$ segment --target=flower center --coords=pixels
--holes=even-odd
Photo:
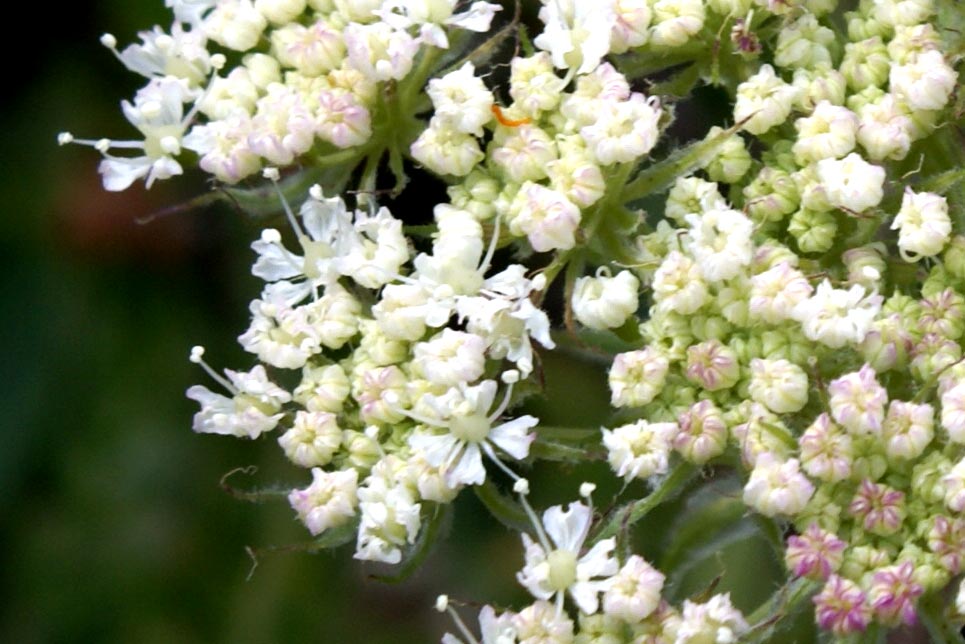
[[[576,576],[577,560],[576,553],[566,550],[557,549],[550,553],[546,560],[549,566],[548,583],[551,589],[555,591],[563,591],[573,584],[576,580]]]
[[[491,428],[490,421],[484,416],[480,414],[473,414],[464,416],[457,416],[452,419],[450,430],[453,436],[460,440],[470,443],[475,443],[482,442],[488,435]]]

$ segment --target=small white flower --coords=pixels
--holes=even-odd
[[[300,410],[296,414],[292,427],[277,439],[289,460],[302,467],[319,467],[327,465],[342,443],[342,432],[337,423],[336,414],[322,411],[314,412]]]
[[[358,504],[357,493],[357,482],[358,472],[354,469],[332,472],[326,472],[317,467],[312,469],[313,482],[307,488],[293,490],[288,497],[290,505],[297,513],[299,518],[315,537],[328,529],[342,525],[355,515],[355,509]]]
[[[485,367],[485,344],[484,339],[476,335],[446,328],[428,341],[418,343],[413,346],[413,367],[430,381],[437,384],[452,386],[462,383],[472,383],[482,375]]]
[[[611,392],[611,404],[616,407],[636,407],[645,405],[653,400],[663,388],[669,366],[669,359],[648,345],[645,349],[617,354],[609,371],[608,379]]]
[[[540,529],[540,543],[535,542],[524,532],[522,536],[525,552],[525,565],[517,575],[518,581],[538,599],[547,600],[555,595],[558,607],[562,605],[564,593],[569,592],[581,611],[588,614],[596,613],[599,605],[599,593],[606,590],[610,580],[601,578],[610,577],[618,571],[620,565],[611,555],[617,543],[613,537],[597,542],[587,553],[580,554],[588,534],[592,517],[591,508],[575,501],[564,511],[562,506],[554,506],[545,511],[542,518],[545,537]]]
[[[828,386],[830,412],[834,419],[853,435],[873,434],[880,436],[885,415],[885,406],[888,401],[887,391],[878,382],[873,368],[866,363],[859,371],[846,374],[832,381]]]
[[[475,68],[471,62],[466,62],[462,67],[442,77],[430,80],[426,91],[433,103],[436,116],[449,122],[457,131],[480,137],[484,134],[482,126],[492,119],[493,96],[481,79],[475,76]]]
[[[191,386],[187,391],[187,397],[200,403],[202,409],[194,415],[193,428],[196,432],[256,438],[263,433],[272,430],[284,415],[280,411],[281,405],[291,400],[290,394],[268,380],[265,368],[259,364],[247,373],[225,370],[233,397],[229,398],[212,392],[202,385]]]
[[[798,137],[792,148],[796,163],[802,166],[828,158],[840,158],[852,151],[855,147],[858,128],[858,117],[850,110],[844,107],[833,105],[827,101],[820,101],[809,117],[803,117],[794,122]]]
[[[657,0],[652,3],[653,13],[650,40],[651,44],[656,47],[678,47],[684,44],[702,29],[705,19],[704,3],[700,0]]]
[[[509,402],[509,391],[495,410],[491,411],[497,391],[497,382],[487,379],[475,387],[461,383],[444,396],[426,396],[426,404],[436,409],[438,419],[421,416],[415,419],[427,426],[427,431],[417,431],[410,436],[409,443],[413,448],[422,452],[430,465],[439,467],[450,487],[481,484],[485,481],[486,473],[482,459],[483,454],[494,460],[500,460],[492,447],[497,447],[517,460],[525,458],[536,435],[527,432],[539,422],[535,417],[526,415],[497,425],[498,418],[505,412]],[[445,430],[445,433],[433,433],[433,430]]]
[[[684,599],[680,623],[677,629],[674,644],[734,644],[740,640],[740,636],[750,628],[743,616],[732,604],[728,594],[714,595],[707,603],[700,604]]]
[[[693,260],[677,250],[673,250],[668,254],[655,273],[652,284],[655,302],[660,309],[672,311],[686,315],[695,312],[708,301],[708,291],[701,270]]]
[[[799,411],[808,401],[808,378],[804,371],[798,366],[784,359],[762,359],[756,358],[751,361],[751,380],[748,391],[753,399],[776,413],[789,413]]]
[[[546,165],[558,158],[557,148],[553,140],[546,131],[534,125],[524,124],[514,128],[499,127],[494,134],[494,138],[489,150],[489,156],[494,164],[505,173],[507,178],[516,183],[541,180],[547,175]]]
[[[342,32],[347,49],[349,63],[368,78],[375,81],[400,80],[408,74],[412,66],[414,57],[419,48],[419,42],[405,31],[396,30],[383,21],[367,24],[349,23]]]
[[[634,423],[617,427],[612,430],[602,428],[602,441],[608,452],[608,462],[615,473],[627,480],[638,478],[643,479],[666,473],[672,446],[671,442],[678,429],[675,423],[650,423],[644,420],[640,420]]]
[[[950,238],[952,225],[948,212],[948,205],[945,198],[937,194],[926,192],[917,193],[906,187],[900,210],[892,223],[891,229],[899,229],[898,245],[902,256],[906,261],[914,261],[922,257],[929,257],[939,254]]]
[[[306,27],[298,22],[293,22],[271,32],[272,51],[281,65],[293,68],[305,76],[316,77],[327,73],[341,66],[346,54],[346,47],[340,30],[323,18]]]
[[[600,273],[595,277],[586,276],[576,279],[572,300],[573,313],[578,321],[585,326],[595,329],[602,329],[619,327],[637,310],[638,301],[639,280],[627,269],[612,277],[608,274]]]
[[[857,110],[859,121],[857,139],[871,160],[878,161],[889,159],[901,160],[907,156],[912,140],[913,125],[910,118],[902,108],[893,94],[889,93],[884,95],[876,101],[866,103]]]
[[[784,82],[778,77],[770,65],[764,64],[756,74],[738,86],[734,110],[734,118],[737,123],[747,119],[743,126],[746,131],[756,135],[762,134],[773,127],[786,121],[789,115],[799,90],[795,87]]]
[[[579,0],[542,0],[539,18],[544,24],[544,30],[532,41],[538,48],[549,51],[555,66],[561,69],[575,68],[578,74],[585,74],[593,71],[609,51],[611,31],[616,21],[616,15],[613,8],[613,0],[604,0],[599,3],[590,3]]]
[[[847,479],[850,475],[854,456],[852,437],[831,421],[829,414],[821,413],[799,438],[801,463],[807,474],[819,480],[832,483]]]
[[[613,578],[610,586],[605,592],[603,600],[603,609],[606,614],[614,616],[632,624],[640,622],[654,612],[659,604],[665,579],[664,575],[638,555],[631,555],[623,566]]]
[[[952,92],[956,85],[958,77],[954,69],[948,64],[940,51],[934,50],[922,53],[912,62],[903,65],[891,66],[889,81],[891,90],[914,110],[940,110],[946,105]]]
[[[646,98],[643,94],[633,92],[626,101],[600,101],[595,121],[591,124],[581,128],[580,133],[596,160],[603,166],[634,161],[650,151],[656,143],[659,134],[658,125],[661,113],[657,97]]]
[[[517,632],[513,622],[515,616],[512,612],[507,612],[497,615],[491,605],[486,605],[480,610],[479,619],[481,639],[478,644],[517,644]],[[467,644],[465,641],[446,632],[442,639],[442,644]]]
[[[883,185],[885,178],[885,168],[867,163],[859,154],[853,152],[840,160],[828,158],[818,161],[816,168],[818,178],[823,185],[830,205],[858,213],[878,205],[883,197]]]
[[[387,457],[378,462],[357,492],[359,502],[360,522],[354,559],[377,561],[393,564],[401,562],[403,546],[414,543],[421,526],[421,506],[412,490],[397,480],[397,474],[402,465],[395,457]]]
[[[941,394],[941,425],[948,433],[949,438],[953,443],[965,444],[965,383],[960,383],[949,388]]]
[[[743,502],[766,516],[772,517],[777,515],[793,516],[802,511],[814,492],[814,486],[799,470],[799,461],[795,459],[783,461],[768,453],[758,455],[752,472],[743,492]]]
[[[227,48],[239,51],[245,51],[254,48],[268,24],[263,14],[256,10],[251,0],[223,0],[215,3],[215,8],[205,17],[202,28],[205,34],[211,39]]]
[[[713,283],[735,278],[750,263],[753,255],[753,243],[751,239],[754,225],[748,217],[739,211],[724,208],[711,210],[701,214],[692,214],[684,217],[690,226],[689,235],[690,242],[689,247],[706,282]]]
[[[934,437],[934,408],[928,404],[918,404],[894,400],[889,405],[888,412],[883,424],[882,436],[885,442],[885,453],[892,459],[909,461],[921,455]]]
[[[882,296],[875,294],[867,295],[864,287],[856,284],[846,291],[832,287],[826,278],[817,288],[813,296],[800,302],[795,308],[793,314],[794,318],[801,322],[803,332],[809,339],[818,341],[832,348],[839,348],[849,344],[859,344],[864,338],[881,308]]]
[[[647,0],[615,0],[614,7],[616,19],[611,32],[610,51],[614,53],[623,53],[632,48],[638,47],[646,43],[649,37],[649,29],[652,17],[651,3]]]
[[[795,307],[810,297],[814,290],[801,271],[793,267],[787,262],[781,262],[769,269],[752,277],[748,311],[751,316],[773,324],[792,318]]]
[[[571,249],[575,244],[575,234],[581,218],[580,209],[562,194],[542,185],[527,181],[520,188],[511,206],[509,229],[515,235],[525,235],[536,252]]]
[[[473,135],[458,131],[448,120],[433,116],[429,125],[410,146],[410,151],[414,159],[434,172],[442,175],[467,176],[485,156],[479,146],[478,140]]]

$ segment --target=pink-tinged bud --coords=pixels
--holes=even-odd
[[[719,340],[713,339],[688,347],[686,374],[691,381],[709,391],[714,391],[731,387],[737,382],[740,376],[740,367],[735,352],[730,348],[722,344]]]
[[[887,415],[883,425],[883,437],[885,441],[885,451],[890,459],[907,461],[918,457],[933,439],[934,410],[930,404],[918,404],[894,400],[890,403]]]
[[[922,585],[914,581],[915,566],[911,561],[905,560],[900,563],[880,569],[873,574],[871,586],[868,592],[868,600],[878,620],[887,625],[894,626],[900,623],[908,625],[916,624],[915,600],[924,592]]]
[[[947,475],[942,477],[941,482],[944,489],[944,500],[947,507],[954,512],[960,513],[965,511],[965,459],[963,459],[953,466]]]
[[[921,300],[922,314],[919,320],[919,326],[925,333],[936,333],[951,339],[958,339],[965,329],[965,298],[953,289],[949,288]]]
[[[962,564],[965,559],[965,521],[961,518],[951,518],[943,515],[939,515],[934,518],[932,526],[927,535],[928,547],[938,558],[941,565],[953,575],[957,575],[962,569]]]
[[[833,423],[827,413],[821,413],[799,439],[800,447],[800,457],[803,469],[812,477],[830,483],[838,482],[850,477],[854,455],[852,438]]]
[[[922,382],[929,380],[935,375],[962,359],[962,350],[959,343],[936,333],[926,333],[914,347],[911,368],[912,375]]]
[[[955,443],[965,443],[965,382],[951,387],[941,395],[941,424],[947,432],[950,440]]]
[[[873,322],[870,329],[859,347],[864,358],[879,373],[892,369],[904,367],[914,346],[914,339],[904,326],[901,314],[892,314]]]
[[[882,484],[877,484],[869,479],[863,479],[849,507],[849,511],[857,520],[861,522],[865,530],[878,535],[885,536],[896,533],[901,526],[906,514],[904,499],[904,493]]]
[[[874,369],[866,363],[858,372],[849,373],[832,381],[828,387],[831,413],[835,420],[843,426],[848,432],[856,435],[871,434],[880,435],[887,399],[887,392],[877,381]]]
[[[843,559],[843,554],[846,544],[833,533],[825,531],[817,523],[813,523],[800,535],[793,535],[788,538],[785,556],[785,563],[793,575],[797,577],[805,577],[816,580],[826,580],[841,567]]]
[[[691,407],[679,417],[680,432],[673,438],[673,446],[685,459],[698,465],[702,465],[714,457],[722,454],[726,446],[728,430],[720,410],[710,400],[702,400]]]
[[[783,461],[771,454],[765,453],[758,456],[753,470],[743,492],[743,502],[765,516],[774,516],[778,515],[793,516],[803,511],[814,492],[814,486],[799,470],[799,463],[796,458]]]
[[[871,617],[871,608],[867,603],[864,594],[855,582],[837,575],[832,575],[820,593],[813,597],[817,622],[822,629],[829,630],[838,636],[842,636],[858,632],[863,632],[869,624]]]

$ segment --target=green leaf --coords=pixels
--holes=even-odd
[[[739,131],[745,121],[742,121],[712,137],[697,141],[672,153],[669,157],[642,170],[624,188],[621,198],[623,203],[628,203],[652,194],[664,191],[671,186],[677,178],[686,176],[710,162],[724,144]]]
[[[473,488],[477,497],[489,511],[491,515],[508,528],[521,532],[527,532],[532,528],[529,519],[521,505],[511,498],[501,493],[488,477],[484,483]]]
[[[370,575],[374,579],[386,583],[395,584],[406,580],[421,566],[444,531],[452,516],[452,504],[435,504],[432,515],[424,525],[415,543],[405,555],[392,574],[382,575]]]
[[[777,635],[783,631],[785,626],[791,623],[790,617],[810,607],[810,599],[821,586],[821,583],[803,578],[798,578],[788,582],[773,594],[751,614],[746,617],[751,626],[750,630],[742,636],[742,641],[748,644],[772,641],[778,642]]]
[[[915,187],[918,192],[931,192],[943,195],[955,187],[965,179],[965,168],[958,168],[939,173],[922,180]]]

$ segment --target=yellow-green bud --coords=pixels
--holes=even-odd
[[[788,227],[788,232],[794,237],[801,252],[806,253],[819,253],[827,251],[833,245],[838,226],[834,215],[829,212],[820,212],[802,208],[791,217]]]
[[[743,191],[745,199],[745,210],[750,217],[757,221],[779,221],[797,209],[800,202],[800,196],[795,182],[787,172],[769,167],[764,167],[758,175]]]

